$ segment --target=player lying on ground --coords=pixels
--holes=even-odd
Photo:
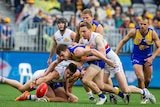
[[[11,86],[17,89],[21,92],[34,90],[36,88],[32,87],[34,88],[30,88],[30,85],[32,82],[33,81],[40,77],[44,75],[45,75],[49,74],[46,72],[46,69],[42,69],[44,70],[39,70],[34,73],[32,80],[27,81],[27,83],[23,85],[18,82],[18,81],[2,77],[0,77],[0,81],[3,83],[9,84]],[[34,100],[35,98],[35,96],[29,95],[28,92],[25,92],[27,96],[28,97],[24,96],[24,98],[22,97],[19,99],[18,96],[16,100],[25,100],[27,99]],[[54,68],[57,64],[57,60],[56,60],[50,65],[53,65],[51,69],[55,69]],[[57,89],[58,91],[60,87],[56,88],[57,87],[53,88],[54,90],[52,91],[57,93],[54,95],[58,94]],[[73,84],[72,82],[74,82],[73,80],[69,83],[72,84],[72,85],[69,85],[70,89],[68,90],[71,90]],[[55,98],[56,96],[50,101],[60,101]],[[79,73],[75,73],[75,75],[79,75]],[[25,94],[21,95],[23,96]],[[62,90],[61,88],[60,90]]]

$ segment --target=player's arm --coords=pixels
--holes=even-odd
[[[103,32],[104,30],[101,24],[100,23],[96,29],[96,32],[102,35],[103,35]]]
[[[155,58],[160,52],[160,41],[158,36],[156,32],[154,30],[153,32],[153,36],[152,34],[153,40],[157,48],[154,53],[153,53],[151,57],[144,59],[146,61],[145,66],[150,66],[152,64],[153,60],[154,58],[155,60]]]
[[[55,38],[55,36],[53,36],[53,44],[49,57],[47,62],[49,66],[50,63],[51,65],[52,59],[52,58],[56,50],[57,44]]]
[[[95,40],[97,48],[97,50],[105,56],[106,56],[105,51],[105,47],[104,40],[102,36],[102,35],[98,36],[97,36]],[[87,61],[100,60],[100,57],[92,56],[88,56],[87,59]]]
[[[115,67],[115,64],[113,62],[106,58],[106,56],[100,52],[95,49],[86,49],[82,48],[78,48],[74,51],[74,55],[77,57],[85,56],[94,55],[100,59],[105,61],[109,66]]]
[[[70,36],[72,40],[72,42],[75,42],[76,38],[76,33],[74,32],[72,32]]]
[[[80,27],[78,26],[75,28],[77,29],[76,32],[76,37],[75,42],[79,43],[80,38],[80,34],[79,31]]]
[[[55,61],[50,64],[43,76],[47,75],[48,74],[53,71],[56,66],[62,61],[57,58]]]
[[[121,49],[125,43],[131,39],[131,37],[132,39],[135,34],[135,29],[131,29],[133,30],[130,30],[126,36],[120,41],[116,49],[115,53],[118,54]]]
[[[160,52],[160,41],[158,36],[156,32],[154,30],[153,33],[153,39],[157,48],[155,51],[152,56],[153,60]]]

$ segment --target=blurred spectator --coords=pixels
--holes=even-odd
[[[139,26],[139,22],[142,18],[143,17],[136,15],[138,14],[135,14],[132,19],[131,21],[135,24],[136,27]]]
[[[120,32],[122,35],[126,35],[127,34],[127,30],[125,30],[129,28],[129,26],[130,22],[131,24],[130,19],[129,17],[125,17],[125,18],[122,25],[120,27]]]
[[[52,46],[53,42],[52,37],[54,34],[56,29],[55,28],[54,26],[53,28],[53,18],[50,16],[47,17],[47,22],[45,26],[44,27],[44,31],[43,38],[46,42],[46,49],[47,51],[51,51]]]
[[[24,6],[25,0],[14,0],[15,10],[16,18],[17,18],[19,14],[22,10]]]
[[[153,25],[153,14],[149,13],[148,15],[147,13],[148,23],[150,28],[154,28]]]
[[[90,0],[86,6],[85,7],[90,9],[91,8],[93,7],[95,2],[97,1],[94,0]]]
[[[82,0],[85,6],[85,7],[89,4],[90,0]]]
[[[160,39],[160,21],[159,21],[155,19],[157,24],[158,25],[153,27],[156,27],[154,29],[157,33]]]
[[[109,0],[111,1],[111,5],[114,10],[116,10],[116,7],[119,6],[121,10],[121,13],[123,13],[123,10],[121,4],[118,3],[117,0]]]
[[[156,10],[156,14],[154,18],[154,19],[158,19],[156,20],[160,21],[160,9],[158,9]]]
[[[27,3],[29,4],[25,4],[25,5],[22,11],[20,16],[19,17],[17,21],[17,24],[19,24],[19,30],[25,32],[26,32],[28,23],[29,23],[30,20],[31,22],[37,13],[38,11],[38,7],[37,9],[34,5],[34,0],[27,0]]]
[[[116,1],[122,5],[126,5],[130,6],[132,4],[131,1],[132,0],[118,0]]]
[[[125,12],[126,16],[130,18],[131,20],[134,15],[134,11],[132,6],[129,6],[128,9],[129,10]]]
[[[44,11],[48,11],[46,9],[48,0],[35,0],[35,1],[34,5],[38,8]]]
[[[62,3],[61,4],[60,9],[61,7],[61,12],[67,11],[71,11],[76,12],[75,5],[76,4],[70,1],[72,0],[66,0]]]
[[[1,46],[4,48],[13,48],[14,47],[14,43],[13,30],[10,25],[10,18],[6,17],[8,18],[4,18],[4,24],[2,28],[1,36],[1,40],[0,43],[1,41]]]
[[[103,7],[109,4],[109,0],[98,0],[98,2],[99,2],[101,7]]]
[[[53,11],[51,12],[56,11],[60,11],[60,3],[56,0],[49,0],[46,5],[47,5],[45,9],[47,12],[48,12]]]
[[[0,24],[4,24],[4,21],[2,17],[2,13],[0,11]]]
[[[116,28],[119,28],[122,24],[123,22],[122,17],[126,17],[126,15],[125,14],[121,14],[121,10],[119,6],[117,6],[115,11],[115,15],[113,16],[115,20],[116,26],[115,24]]]
[[[76,20],[75,15],[71,15],[70,19],[68,23],[68,25],[69,29],[70,29],[75,32],[76,30]]]
[[[85,7],[85,6],[82,0],[76,0],[76,13],[78,10],[81,11],[86,8]]]
[[[97,14],[98,14],[98,20],[100,20],[100,21],[104,18],[106,17],[106,11],[101,7],[100,6],[99,2],[95,2],[94,5],[90,10],[92,11],[92,15]]]
[[[130,23],[129,26],[130,29],[134,29],[135,28],[135,24],[134,23]]]
[[[116,28],[115,27],[115,20],[114,20],[112,12],[109,10],[108,9],[106,18],[103,19],[102,22],[103,25],[105,30],[112,29]]]
[[[148,12],[145,8],[142,14],[142,17],[147,17]]]
[[[33,22],[37,22],[35,23],[40,22],[44,22],[44,21],[46,18],[47,17],[46,14],[44,14],[42,10],[39,10],[35,17],[33,18]]]

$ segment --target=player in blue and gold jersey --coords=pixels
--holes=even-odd
[[[139,26],[135,29],[130,30],[128,34],[122,39],[117,47],[116,52],[117,53],[118,53],[125,43],[131,39],[133,39],[134,47],[133,46],[133,51],[131,57],[132,62],[134,70],[138,80],[138,86],[143,89],[148,87],[151,80],[152,72],[152,63],[155,58],[160,52],[160,41],[158,36],[156,32],[151,28],[149,28],[148,19],[143,17],[139,24]],[[157,48],[153,54],[152,50],[153,44],[155,44]],[[147,101],[147,99],[143,98],[142,99],[141,103],[145,104]]]

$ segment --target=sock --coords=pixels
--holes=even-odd
[[[27,100],[36,100],[36,96],[34,95],[29,95],[27,98]]]
[[[4,83],[5,79],[5,78],[0,76],[0,82],[3,83]]]
[[[141,89],[141,94],[144,95],[145,95],[145,91]]]
[[[92,91],[88,91],[90,92],[87,92],[87,94],[89,98],[93,97]]]
[[[50,98],[47,98],[47,101],[50,102]]]
[[[98,94],[99,97],[104,98],[105,98],[105,96],[102,92],[101,90]]]

